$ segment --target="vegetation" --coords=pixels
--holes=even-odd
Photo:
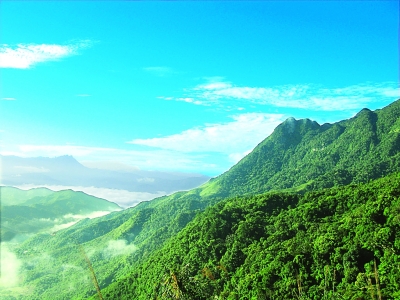
[[[381,294],[382,299],[399,299],[400,292],[400,172],[369,183],[327,189],[302,195],[287,193],[272,193],[254,196],[233,198],[217,204],[198,216],[159,250],[155,252],[139,267],[135,269],[127,276],[103,291],[105,298],[112,299],[319,299],[371,299],[371,292]]]
[[[53,232],[65,227],[64,224],[72,223],[77,221],[85,216],[97,211],[109,212],[122,209],[117,204],[79,192],[75,192],[70,190],[55,192],[43,188],[37,189],[33,189],[25,191],[10,187],[0,187],[1,199],[1,223],[2,227],[1,234],[1,242],[9,241],[15,238],[19,240],[24,239],[28,236],[42,232]]]
[[[100,218],[81,220],[75,225],[51,235],[47,233],[38,234],[22,243],[10,246],[22,264],[19,270],[21,290],[0,290],[0,295],[20,299],[95,299],[100,294],[106,299],[400,299],[400,241],[399,237],[400,193],[400,100],[383,109],[373,112],[365,109],[351,119],[332,124],[320,125],[309,120],[289,119],[276,128],[274,133],[257,146],[253,151],[227,172],[196,189],[158,198]],[[45,209],[49,203],[62,212],[62,203],[56,205],[46,198],[31,200],[31,208]]]
[[[271,190],[281,190],[285,189],[300,190],[311,190],[348,184],[366,182],[371,179],[378,178],[399,170],[400,160],[400,101],[396,101],[383,109],[373,112],[365,108],[351,119],[332,124],[325,124],[321,125],[307,119],[297,120],[290,118],[276,128],[272,134],[255,148],[253,152],[224,174],[216,179],[214,184],[220,187],[219,191],[223,194],[233,195],[256,194]]]

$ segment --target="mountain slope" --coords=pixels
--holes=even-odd
[[[307,119],[297,120],[290,118],[276,128],[272,134],[255,148],[253,152],[248,155],[226,173],[216,179],[215,185],[219,187],[218,191],[223,194],[238,195],[293,188],[310,190],[344,184],[362,182],[383,176],[399,170],[400,151],[400,100],[376,112],[364,109],[351,119],[331,124],[320,125]]]
[[[141,266],[135,269],[127,276],[102,291],[106,299],[114,299],[213,299],[370,299],[371,289],[381,294],[384,299],[398,299],[400,295],[400,270],[397,265],[400,258],[400,172],[365,184],[332,188],[303,195],[275,193],[224,200],[198,216],[159,250],[151,254]],[[379,275],[379,284],[375,279]]]
[[[272,190],[303,191],[344,184],[362,182],[400,170],[399,152],[400,118],[400,100],[383,109],[372,112],[365,109],[351,119],[333,124],[320,125],[313,121],[289,119],[275,129],[273,133],[261,143],[246,157],[224,174],[191,191],[178,193],[141,203],[134,208],[95,220],[84,220],[71,227],[52,236],[42,235],[27,241],[17,249],[21,259],[31,260],[38,253],[48,253],[54,258],[50,264],[41,263],[36,267],[30,267],[25,284],[36,286],[34,294],[40,290],[44,299],[71,298],[72,292],[67,289],[60,289],[78,278],[71,275],[51,277],[52,286],[36,278],[40,272],[52,272],[57,269],[59,274],[65,274],[61,266],[67,261],[81,268],[85,263],[76,243],[80,244],[88,252],[102,289],[131,270],[140,267],[142,262],[169,239],[179,232],[197,215],[203,212],[206,207],[211,206],[227,198],[249,194],[263,193]],[[84,285],[82,281],[75,288],[73,296],[84,298],[96,292],[88,276]],[[110,256],[105,249],[118,249],[116,256]],[[37,250],[36,254],[22,255],[33,248]]]

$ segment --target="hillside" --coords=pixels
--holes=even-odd
[[[42,189],[22,190],[10,187],[1,187],[1,211],[2,225],[1,238],[3,242],[13,240],[11,239],[23,240],[32,235],[42,232],[50,233],[67,227],[86,217],[99,216],[121,209],[117,204],[79,192],[69,190],[54,192],[47,189]]]
[[[345,184],[365,182],[399,170],[400,154],[400,100],[382,109],[375,111],[364,109],[353,118],[332,124],[325,124],[321,125],[308,119],[297,120],[290,118],[276,128],[272,134],[255,148],[253,152],[248,155],[226,173],[214,180],[213,192],[232,195],[255,194],[271,190],[291,189],[296,190],[311,190]]]
[[[365,109],[351,119],[332,124],[320,125],[313,121],[289,119],[277,127],[273,133],[256,147],[254,151],[225,173],[200,187],[187,192],[182,192],[141,203],[135,207],[100,218],[91,220],[83,220],[68,229],[59,231],[56,235],[41,234],[18,246],[15,250],[22,262],[21,274],[27,291],[21,292],[21,299],[34,299],[39,295],[45,299],[79,299],[88,297],[96,293],[81,249],[87,252],[102,289],[114,282],[124,285],[126,275],[134,270],[143,268],[143,263],[169,239],[178,234],[183,228],[206,208],[216,205],[227,198],[249,196],[276,190],[291,192],[305,192],[327,187],[338,187],[348,184],[357,184],[400,171],[399,157],[400,143],[400,101],[396,101],[387,107],[373,112]],[[240,217],[232,210],[231,221]],[[51,256],[51,261],[41,258],[44,254]]]
[[[1,202],[2,206],[15,205],[19,205],[30,199],[37,197],[47,196],[53,193],[55,193],[54,192],[46,188],[36,188],[28,190],[22,190],[17,188],[4,186],[0,186],[0,192]]]
[[[400,295],[400,270],[398,264],[400,257],[400,172],[369,183],[332,188],[303,195],[286,193],[271,193],[262,195],[234,198],[222,201],[199,215],[159,250],[152,253],[140,267],[135,269],[127,276],[102,291],[106,299],[279,299],[370,299],[371,292],[381,294],[384,299],[398,299]]]

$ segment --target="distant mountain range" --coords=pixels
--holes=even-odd
[[[280,125],[248,155],[228,171],[197,188],[143,202],[134,207],[94,219],[86,219],[54,235],[40,234],[17,246],[15,252],[25,266],[19,270],[24,280],[20,298],[65,299],[97,297],[95,289],[88,273],[82,266],[85,261],[78,244],[86,250],[102,291],[108,299],[322,299],[368,299],[372,287],[376,292],[379,288],[377,276],[381,276],[383,299],[397,299],[400,276],[396,263],[400,260],[399,234],[400,110],[400,99],[380,110],[372,111],[365,109],[352,118],[332,124],[319,124],[308,119],[298,120],[290,118]],[[15,297],[15,291],[9,290],[0,295],[4,297]],[[51,257],[51,262],[42,258],[44,253]]]
[[[16,156],[8,156],[0,155],[2,168],[1,177],[1,185],[12,186],[30,185],[41,186],[77,186],[92,187],[124,190],[134,192],[140,192],[153,193],[162,192],[166,194],[180,190],[187,190],[198,186],[207,181],[209,177],[199,174],[192,174],[173,172],[166,172],[138,170],[126,172],[89,168],[82,165],[73,156],[63,156],[51,158],[45,157],[32,157],[24,158]]]

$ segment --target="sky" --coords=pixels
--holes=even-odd
[[[58,1],[0,1],[0,154],[26,157],[72,155],[85,166],[112,169],[117,168],[190,172],[216,176],[227,170],[248,153],[288,117],[313,119],[321,124],[349,118],[365,107],[374,110],[384,107],[399,98],[399,5],[397,1],[268,1],[202,2]]]

